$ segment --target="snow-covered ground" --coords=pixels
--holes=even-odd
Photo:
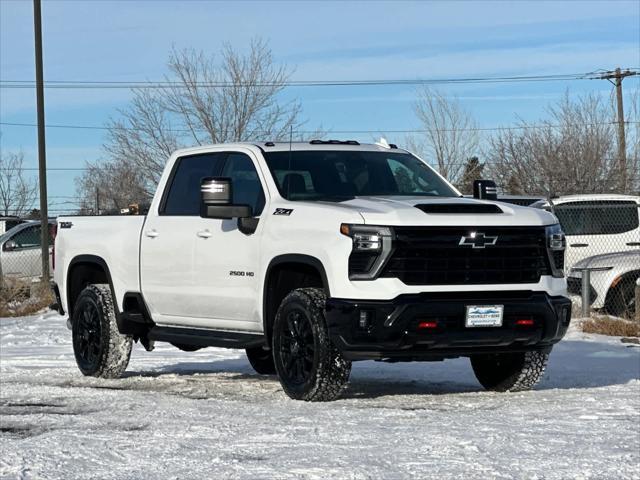
[[[164,344],[149,354],[136,344],[126,379],[108,381],[82,377],[76,368],[65,320],[53,313],[38,316],[0,320],[0,478],[150,478],[352,478],[526,478],[549,479],[582,478],[640,478],[640,347],[623,344],[617,339],[572,332],[553,351],[546,376],[535,391],[512,394],[487,393],[480,388],[466,359],[434,363],[390,364],[367,362],[354,364],[350,386],[343,399],[326,405],[289,401],[274,378],[255,375],[242,352],[211,348],[188,354]]]

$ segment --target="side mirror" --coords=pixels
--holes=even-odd
[[[3,251],[7,251],[7,252],[16,250],[18,247],[17,243],[16,242],[12,240],[8,240],[4,245],[3,247]]]
[[[473,196],[477,199],[494,200],[498,200],[497,191],[497,187],[494,181],[490,180],[475,180],[473,184]]]
[[[224,219],[237,218],[248,218],[252,216],[252,208],[247,205],[232,205],[232,186],[231,179],[224,177],[207,177],[202,179],[201,184],[201,217],[206,218]]]

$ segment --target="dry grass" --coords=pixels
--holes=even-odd
[[[605,316],[596,316],[586,320],[582,324],[582,330],[587,333],[592,333],[612,336],[633,337],[640,337],[640,323],[623,319]]]
[[[0,286],[0,317],[12,317],[30,315],[35,313],[51,305],[54,301],[53,294],[49,286],[22,280],[12,279],[5,279],[4,285]]]

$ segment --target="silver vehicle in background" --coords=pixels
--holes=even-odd
[[[637,307],[636,302],[635,290],[640,274],[640,250],[592,256],[584,259],[575,264],[572,271],[567,276],[569,294],[582,295],[582,271],[590,268],[590,287],[589,296],[591,307],[611,315],[633,319]]]
[[[37,221],[28,221],[12,228],[0,236],[0,275],[4,278],[34,279],[42,276],[41,241],[41,224]],[[49,220],[49,244],[53,246],[54,233],[56,224],[54,220]],[[50,247],[49,253],[50,263],[52,247]]]

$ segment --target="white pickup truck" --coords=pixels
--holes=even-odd
[[[545,211],[495,202],[495,185],[487,181],[477,181],[476,198],[463,198],[455,188],[420,159],[394,145],[318,140],[307,143],[243,143],[209,146],[177,151],[169,160],[146,216],[60,217],[55,249],[55,287],[60,313],[68,313],[77,364],[84,375],[119,377],[127,366],[133,340],[150,350],[156,341],[169,342],[185,351],[210,346],[246,349],[250,363],[259,374],[277,374],[285,392],[293,399],[324,401],[337,398],[347,383],[353,360],[419,361],[469,357],[477,378],[485,388],[500,391],[528,390],[540,379],[553,344],[561,339],[569,325],[571,308],[563,272],[565,238],[554,215]]]

